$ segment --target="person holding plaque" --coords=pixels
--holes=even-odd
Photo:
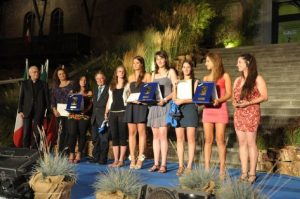
[[[128,102],[126,108],[124,121],[127,123],[129,132],[129,150],[130,154],[129,158],[131,162],[130,165],[130,169],[141,169],[143,162],[145,158],[144,154],[146,143],[146,126],[148,111],[148,106],[144,104],[139,103],[136,98],[136,100]],[[141,88],[146,83],[151,81],[151,75],[145,71],[145,63],[144,58],[140,56],[136,56],[133,60],[133,74],[129,76],[129,90],[130,94],[136,94],[140,93]],[[135,155],[136,142],[136,138],[137,132],[139,136],[138,147],[139,150],[137,158]]]
[[[211,72],[203,78],[203,81],[214,81],[216,85],[218,94],[218,98],[213,101],[212,106],[205,106],[203,110],[202,120],[203,124],[205,140],[204,153],[205,165],[205,169],[209,171],[209,165],[211,156],[213,139],[214,139],[214,128],[216,132],[216,139],[218,150],[220,165],[220,178],[224,179],[225,175],[225,160],[226,156],[225,133],[226,126],[228,122],[228,109],[226,104],[227,100],[231,98],[232,93],[231,84],[231,80],[229,74],[225,72],[223,65],[221,56],[216,53],[207,53],[206,58],[205,67]]]
[[[106,106],[108,99],[109,96],[108,91],[109,87],[105,84],[106,78],[103,72],[99,71],[95,74],[95,78],[97,86],[94,90],[93,93],[94,93],[93,98],[93,110],[91,118],[92,132],[92,139],[94,147],[92,152],[93,158],[91,162],[103,164],[107,164],[107,158],[109,146],[109,139],[108,141],[109,136],[107,131],[103,132],[98,131],[100,127],[101,129],[102,124],[105,119],[105,114]]]
[[[168,147],[167,130],[168,128],[166,122],[166,116],[169,111],[170,107],[169,100],[171,100],[173,96],[172,90],[173,86],[177,80],[177,75],[174,69],[169,67],[168,54],[162,50],[155,53],[154,62],[155,60],[155,70],[152,75],[153,82],[158,82],[160,86],[162,93],[163,99],[160,99],[156,105],[149,108],[149,112],[147,125],[152,128],[153,136],[154,165],[147,171],[152,172],[157,171],[160,173],[167,173],[167,157]],[[161,162],[158,160],[161,154]]]
[[[239,149],[241,164],[241,173],[240,180],[249,182],[254,183],[256,179],[256,167],[257,163],[258,153],[256,142],[257,130],[260,120],[260,103],[268,100],[268,96],[266,83],[262,76],[258,75],[257,68],[256,60],[254,56],[250,54],[244,54],[238,57],[237,64],[238,71],[242,74],[235,80],[233,88],[233,106],[235,107],[234,118],[234,124],[238,139],[239,143]],[[248,170],[248,160],[251,163]]]
[[[60,66],[54,71],[53,78],[53,85],[51,97],[51,102],[52,110],[54,115],[57,119],[58,135],[58,148],[60,152],[64,151],[68,146],[68,112],[65,110],[67,105],[68,95],[72,92],[73,88],[73,83],[69,79],[68,74],[64,66]]]
[[[69,161],[73,163],[79,163],[81,159],[86,142],[86,134],[90,123],[90,119],[92,107],[92,92],[89,88],[88,81],[88,79],[86,75],[81,75],[74,85],[74,89],[73,89],[72,93],[81,94],[83,97],[84,103],[83,110],[79,112],[74,113],[70,113],[68,117],[69,128],[69,132],[68,141],[70,152],[69,157]],[[77,141],[78,139],[78,150],[76,153],[76,157],[75,154],[75,148]]]
[[[179,109],[182,115],[178,121],[178,126],[175,128],[177,141],[177,151],[179,163],[179,167],[176,175],[181,176],[185,170],[184,161],[184,151],[185,131],[186,131],[188,143],[188,161],[186,169],[192,170],[192,166],[194,158],[195,148],[195,135],[196,129],[199,125],[198,116],[198,109],[196,104],[192,103],[192,96],[196,87],[198,83],[198,80],[195,81],[193,68],[194,68],[193,62],[189,61],[184,61],[182,66],[182,70],[179,75],[179,80],[175,85],[176,87],[173,98],[174,102],[179,106]],[[184,87],[180,88],[181,83],[187,84],[185,83],[191,84],[186,88]],[[181,95],[187,94],[191,95],[187,97]]]
[[[42,125],[46,110],[50,108],[49,92],[47,83],[39,79],[40,77],[40,72],[37,66],[31,66],[28,71],[29,73],[30,79],[23,81],[21,85],[20,95],[18,107],[18,112],[23,119],[23,139],[22,146],[25,148],[38,148],[39,144],[40,136],[38,128],[42,129]],[[33,132],[36,139],[32,139],[32,129],[33,127]]]
[[[105,118],[108,118],[110,130],[112,137],[113,152],[114,158],[114,162],[108,166],[113,167],[120,167],[124,166],[124,158],[126,153],[127,145],[127,138],[128,136],[127,125],[124,121],[124,118],[126,106],[126,102],[128,94],[128,86],[127,81],[126,70],[124,66],[118,66],[115,70],[109,89],[109,97],[107,102],[105,114]]]

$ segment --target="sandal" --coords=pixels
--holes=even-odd
[[[129,168],[131,169],[135,169],[136,164],[134,156],[133,158],[129,155],[128,159],[131,161]]]
[[[248,180],[248,173],[246,172],[244,173],[242,173],[239,179],[239,181],[243,182],[247,182]]]
[[[176,174],[177,176],[181,176],[184,172],[185,171],[185,167],[179,167]]]
[[[143,164],[143,162],[145,159],[145,155],[141,154],[143,155],[139,155],[135,166],[135,169],[141,169]]]
[[[155,165],[155,164],[149,169],[147,170],[150,172],[154,172],[159,170],[160,169],[159,165]]]
[[[167,171],[167,166],[163,165],[161,165],[159,171],[158,169],[158,173],[166,173]]]
[[[108,165],[108,167],[113,167],[111,168],[117,167],[117,166],[119,162],[118,161],[114,161],[112,164]]]
[[[124,162],[122,161],[118,161],[117,165],[114,167],[120,167],[124,166]]]
[[[251,185],[252,184],[256,181],[257,178],[255,174],[253,175],[249,175],[248,177],[248,181]]]

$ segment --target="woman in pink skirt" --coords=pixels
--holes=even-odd
[[[214,140],[214,128],[216,132],[216,139],[218,150],[220,165],[220,177],[224,179],[225,171],[225,165],[226,149],[224,136],[225,134],[226,125],[228,122],[228,109],[226,104],[227,100],[231,98],[232,91],[231,84],[231,80],[229,74],[224,71],[224,69],[221,56],[216,53],[208,53],[206,56],[206,60],[205,65],[210,72],[211,73],[204,77],[203,81],[215,81],[218,93],[218,99],[215,99],[212,106],[208,106],[204,107],[203,112],[202,120],[204,129],[205,141],[204,151],[205,167],[206,170],[209,170],[209,165],[211,157],[213,138]]]

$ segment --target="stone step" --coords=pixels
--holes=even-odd
[[[261,108],[261,115],[264,116],[288,116],[295,117],[300,115],[300,108],[293,108],[295,107],[288,108],[284,108],[274,107],[268,108],[270,107],[263,107],[265,108]],[[233,115],[234,111],[233,108],[229,108],[229,114],[232,115]]]

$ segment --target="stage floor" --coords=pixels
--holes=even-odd
[[[274,174],[258,173],[258,178],[255,184],[256,185],[260,186],[265,194],[269,195],[271,199],[300,199],[300,178],[284,175]],[[106,172],[107,168],[107,165],[102,165],[91,163],[85,161],[77,165],[78,179],[77,184],[72,188],[71,197],[73,199],[95,199],[94,192],[92,185],[95,181],[97,175],[100,173]],[[178,168],[178,163],[168,163],[168,172],[164,174],[156,173],[158,172],[151,173],[146,170],[153,165],[153,161],[147,160],[144,164],[143,169],[139,170],[134,170],[141,175],[142,180],[145,184],[149,184],[157,186],[174,187],[178,186],[178,177],[176,176],[176,172]],[[238,178],[240,171],[236,169],[230,169],[229,174],[234,178]],[[129,162],[125,162],[127,163],[125,167],[122,167],[122,169],[129,169]]]

